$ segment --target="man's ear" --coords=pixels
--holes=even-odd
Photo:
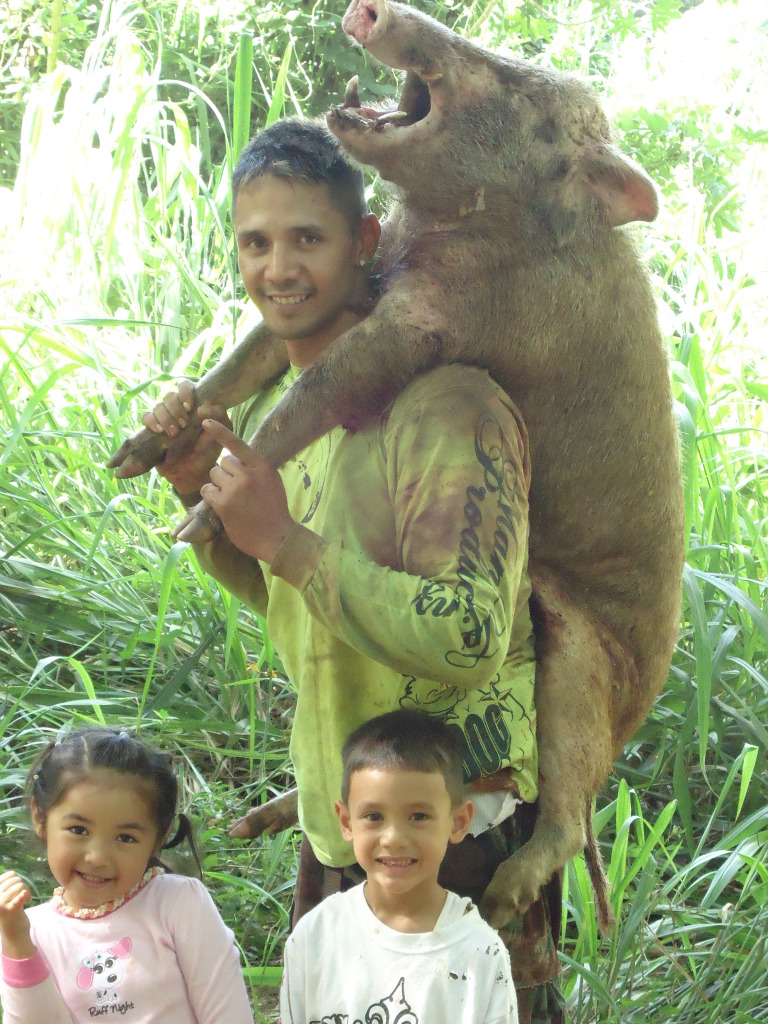
[[[32,820],[35,831],[39,838],[44,838],[45,836],[44,821],[36,801],[33,796],[31,799],[30,806]]]
[[[452,809],[452,827],[449,842],[455,844],[461,842],[467,834],[471,823],[474,811],[474,805],[471,800],[465,800]]]
[[[363,219],[358,230],[358,259],[367,264],[375,256],[379,243],[381,235],[381,225],[376,215],[369,213]]]
[[[337,800],[334,806],[339,822],[342,835],[346,841],[351,842],[353,837],[351,827],[351,817],[348,809],[345,803],[341,800]]]

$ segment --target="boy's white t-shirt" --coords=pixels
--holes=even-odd
[[[448,892],[444,907],[432,932],[414,934],[395,931],[379,921],[367,905],[363,883],[346,892],[330,896],[300,920],[286,944],[281,1001],[281,1024],[310,1024],[336,1020],[355,1022],[368,1020],[418,1024],[518,1024],[517,1006],[508,953],[497,933],[481,917],[470,899]]]

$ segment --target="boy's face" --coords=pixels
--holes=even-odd
[[[373,256],[379,238],[371,239],[365,226],[351,235],[349,221],[332,203],[327,185],[267,175],[240,189],[235,200],[233,217],[241,274],[247,293],[259,310],[272,334],[286,341],[310,342],[313,358],[360,318],[348,311],[349,304],[357,298],[364,280],[361,264]]]
[[[428,889],[436,884],[438,869],[445,855],[448,844],[460,842],[467,833],[472,815],[472,803],[465,801],[453,808],[442,773],[399,770],[362,769],[352,773],[348,803],[336,802],[336,808],[344,838],[352,842],[356,858],[366,873],[369,885],[389,897],[413,893],[416,888]]]

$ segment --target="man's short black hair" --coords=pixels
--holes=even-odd
[[[342,788],[342,801],[348,803],[351,778],[355,771],[366,769],[391,770],[396,769],[420,772],[441,772],[453,807],[457,806],[464,798],[463,763],[463,744],[459,734],[437,718],[419,711],[399,709],[370,719],[355,729],[346,740],[342,752],[343,771]]]
[[[347,219],[352,233],[356,232],[367,211],[362,173],[347,157],[336,138],[322,122],[291,117],[274,122],[251,139],[241,155],[233,172],[232,185],[233,206],[241,188],[270,175],[328,186],[332,203]]]

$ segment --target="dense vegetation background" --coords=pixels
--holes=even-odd
[[[202,573],[184,545],[170,542],[177,502],[158,476],[117,482],[103,465],[169,378],[202,373],[244,330],[250,317],[238,283],[227,219],[231,162],[251,132],[282,113],[321,114],[355,72],[365,96],[393,96],[398,83],[348,43],[340,29],[343,0],[211,4],[195,1],[0,0],[0,863],[21,869],[42,899],[51,885],[20,800],[25,770],[39,745],[73,723],[125,723],[177,753],[186,803],[198,821],[208,883],[243,948],[256,1005],[268,1016],[294,869],[292,833],[246,845],[225,838],[228,820],[291,783],[287,747],[293,700],[262,624]],[[583,862],[569,868],[563,980],[574,1021],[768,1021],[768,839],[766,546],[768,451],[766,443],[768,268],[764,238],[767,203],[768,17],[761,0],[523,0],[463,3],[423,1],[417,5],[472,39],[587,76],[602,93],[624,147],[654,176],[664,196],[659,221],[640,232],[669,346],[685,466],[688,544],[680,638],[667,686],[598,801],[597,823],[610,869],[618,926],[611,940],[598,938]]]

